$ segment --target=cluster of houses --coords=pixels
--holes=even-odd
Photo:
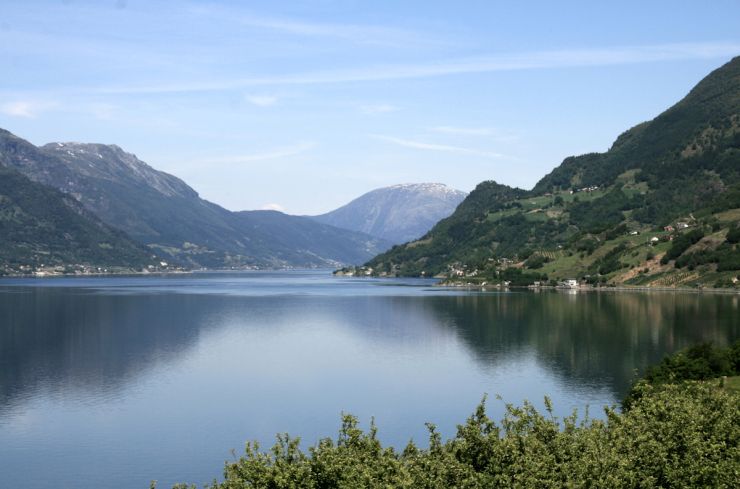
[[[374,270],[372,267],[362,266],[358,267],[356,266],[354,267],[349,267],[338,270],[334,272],[334,275],[339,276],[353,277],[356,276],[363,277],[368,277],[374,275]],[[387,276],[388,274],[384,272],[381,272],[380,276]]]
[[[691,226],[689,225],[691,224],[684,222],[677,222],[675,226],[671,225],[667,225],[663,227],[664,231],[669,232],[673,232],[678,229],[679,230],[685,229]]]
[[[564,289],[578,289],[585,286],[576,279],[565,279],[565,280],[558,282],[555,288]],[[533,284],[529,285],[528,288],[533,289],[537,289],[548,286],[547,282],[538,281],[534,281]]]
[[[590,193],[599,189],[599,186],[590,186],[581,188],[575,189],[573,189],[569,190],[569,194],[572,194],[581,192],[585,192]]]
[[[459,262],[457,262],[447,266],[447,273],[444,277],[451,278],[474,277],[480,275],[480,270],[477,269],[469,270],[467,266]],[[513,266],[517,260],[506,258],[507,257],[495,258],[492,257],[487,259],[489,263],[494,263],[497,269],[505,269]]]
[[[467,276],[467,270],[466,272],[467,267],[466,265],[462,265],[458,263],[448,265],[448,271],[447,275],[451,278],[458,278]],[[475,274],[477,275],[477,270],[474,270]]]
[[[587,187],[579,188],[575,188],[568,190],[568,193],[572,195],[573,194],[581,192],[587,192],[589,193],[597,190],[601,187],[597,186],[589,186]],[[549,197],[553,195],[553,193],[549,192],[544,193],[546,194],[542,194],[546,197]]]
[[[109,273],[108,268],[98,267],[93,267],[86,265],[77,264],[71,265],[50,265],[40,264],[38,265],[19,265],[15,267],[8,265],[2,269],[3,274],[9,276],[32,276],[39,277],[68,275],[85,275]]]
[[[675,225],[671,224],[664,226],[663,230],[668,233],[673,233],[679,230],[683,230],[689,228],[692,224],[684,221],[680,221],[675,223]],[[655,236],[651,237],[649,241],[651,245],[654,245],[661,241],[672,241],[674,237],[674,234],[669,234],[662,237]]]
[[[115,267],[100,267],[82,264],[49,265],[41,263],[37,265],[22,264],[16,266],[10,265],[0,266],[0,275],[11,276],[24,276],[45,277],[69,275],[98,275],[118,273],[132,273],[130,269]],[[140,271],[143,273],[158,273],[168,271],[182,271],[182,267],[172,267],[166,262],[162,261],[155,265],[150,265]]]

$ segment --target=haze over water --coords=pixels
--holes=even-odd
[[[0,281],[0,487],[146,487],[153,478],[164,488],[179,480],[201,484],[221,475],[222,462],[241,452],[246,440],[257,440],[269,447],[278,431],[302,437],[304,447],[338,431],[341,411],[357,414],[366,428],[374,415],[383,441],[402,448],[409,439],[426,444],[425,421],[435,422],[447,438],[488,392],[488,413],[498,421],[505,407],[494,395],[516,404],[527,398],[541,408],[543,395],[551,396],[558,416],[589,406],[591,416],[603,416],[602,406],[619,403],[635,373],[664,355],[703,340],[725,345],[740,337],[740,296],[682,292],[660,293],[471,292],[433,288],[428,280],[337,279],[325,271],[198,274],[184,276]]]

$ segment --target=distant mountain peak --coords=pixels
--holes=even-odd
[[[442,183],[430,182],[428,183],[408,183],[398,184],[387,187],[376,189],[376,191],[381,191],[386,189],[401,190],[405,190],[415,192],[424,192],[441,194],[462,195],[466,193],[448,186]]]
[[[76,171],[91,176],[99,178],[114,179],[134,182],[138,185],[145,185],[168,197],[179,196],[196,198],[197,194],[194,190],[178,178],[163,172],[156,170],[146,163],[138,159],[135,154],[126,152],[120,147],[114,144],[67,142],[56,142],[43,145],[41,149],[60,158]]]
[[[450,215],[467,194],[441,183],[404,183],[372,190],[334,211],[315,217],[319,221],[338,227],[366,233],[398,244],[419,238],[441,219]]]

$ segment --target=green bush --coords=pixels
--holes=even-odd
[[[524,263],[525,266],[530,269],[538,269],[543,267],[545,263],[549,262],[550,260],[548,257],[540,254],[532,254]]]
[[[696,266],[711,263],[716,263],[718,272],[727,271],[740,270],[740,250],[736,249],[736,245],[725,242],[714,250],[704,250],[691,253],[685,253],[675,260],[675,267],[680,268],[687,267],[691,269]]]
[[[661,260],[661,264],[667,264],[669,261],[677,258],[682,254],[691,246],[696,243],[704,237],[704,232],[700,229],[695,229],[679,235],[675,237],[670,248],[666,253]]]
[[[726,238],[727,242],[732,243],[736,243],[740,242],[740,226],[735,226],[728,231]]]
[[[676,383],[688,380],[705,380],[719,377],[740,375],[740,340],[728,348],[717,348],[708,343],[699,344],[666,357],[658,364],[647,369],[645,375],[633,385],[622,406],[628,409],[640,393],[640,386],[645,384],[658,385],[670,383]]]

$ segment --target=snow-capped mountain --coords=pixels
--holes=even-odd
[[[313,217],[321,222],[338,227],[361,232],[398,244],[417,239],[425,234],[440,220],[450,215],[467,194],[440,183],[421,183],[417,184],[401,184],[370,191],[347,204],[331,212]]]

